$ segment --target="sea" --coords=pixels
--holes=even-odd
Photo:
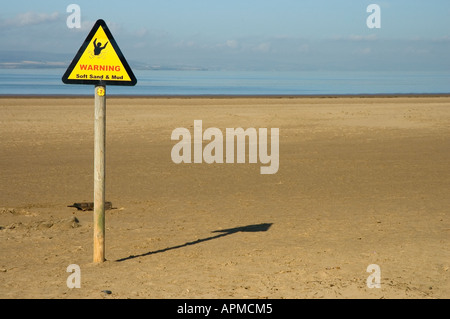
[[[107,95],[134,96],[281,96],[340,95],[445,94],[450,93],[450,71],[417,72],[379,71],[339,71],[334,72],[326,71],[222,71],[200,70],[133,70],[138,82],[135,87],[121,86],[107,86]],[[95,93],[92,85],[71,85],[63,84],[61,78],[66,69],[0,69],[0,96],[15,95],[45,96],[52,95],[82,95],[91,96]]]

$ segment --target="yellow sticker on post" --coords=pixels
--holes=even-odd
[[[62,78],[62,81],[67,84],[82,84],[105,85],[115,85],[132,86],[136,85],[137,80],[106,24],[105,21],[101,19],[97,21]]]

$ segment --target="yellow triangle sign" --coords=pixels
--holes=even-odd
[[[62,81],[67,84],[82,84],[105,85],[119,85],[132,86],[136,85],[137,81],[132,71],[119,48],[107,26],[103,20],[98,20],[92,29],[62,78]]]

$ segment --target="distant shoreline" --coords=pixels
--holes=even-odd
[[[419,97],[450,97],[450,93],[420,93],[416,94],[412,93],[408,94],[352,94],[308,95],[110,95],[107,97],[118,99],[130,98],[137,99],[158,99],[162,98],[173,99],[242,99],[248,98],[275,99],[313,98],[389,98],[406,97],[410,98]],[[10,95],[6,94],[4,95],[0,95],[0,99],[49,99],[47,98],[55,99],[92,98],[94,94],[90,95],[81,94],[79,95],[56,95],[58,94],[42,95],[37,94],[23,95],[12,94]]]

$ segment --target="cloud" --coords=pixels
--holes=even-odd
[[[368,47],[364,47],[366,48],[361,48],[356,50],[355,53],[359,55],[368,55],[372,53],[372,48]]]
[[[4,20],[2,24],[5,26],[21,27],[26,26],[36,25],[43,24],[56,21],[60,18],[60,14],[58,12],[50,13],[25,12],[27,13],[20,13],[15,17],[11,19]]]
[[[239,44],[238,41],[234,40],[230,40],[226,41],[226,46],[230,48],[234,48],[233,49],[238,47]]]
[[[197,45],[195,41],[191,40],[182,40],[174,44],[174,47],[177,48],[192,48],[197,47]]]
[[[446,43],[450,42],[450,36],[446,35],[448,36],[437,37],[439,38],[433,38],[432,41],[436,43]]]
[[[141,29],[136,30],[133,32],[135,37],[139,38],[143,38],[149,35],[149,30],[146,28],[144,27],[139,28]]]
[[[335,36],[331,38],[332,40],[337,41],[347,41],[356,42],[371,41],[375,41],[379,40],[377,36],[375,34],[363,35],[358,35],[352,34],[354,35],[344,36]]]
[[[267,42],[263,42],[265,43],[261,43],[254,47],[254,51],[261,52],[265,53],[270,51],[271,49],[271,43]]]
[[[351,35],[347,38],[351,41],[372,41],[377,40],[377,36],[375,34],[372,34],[368,35]]]

